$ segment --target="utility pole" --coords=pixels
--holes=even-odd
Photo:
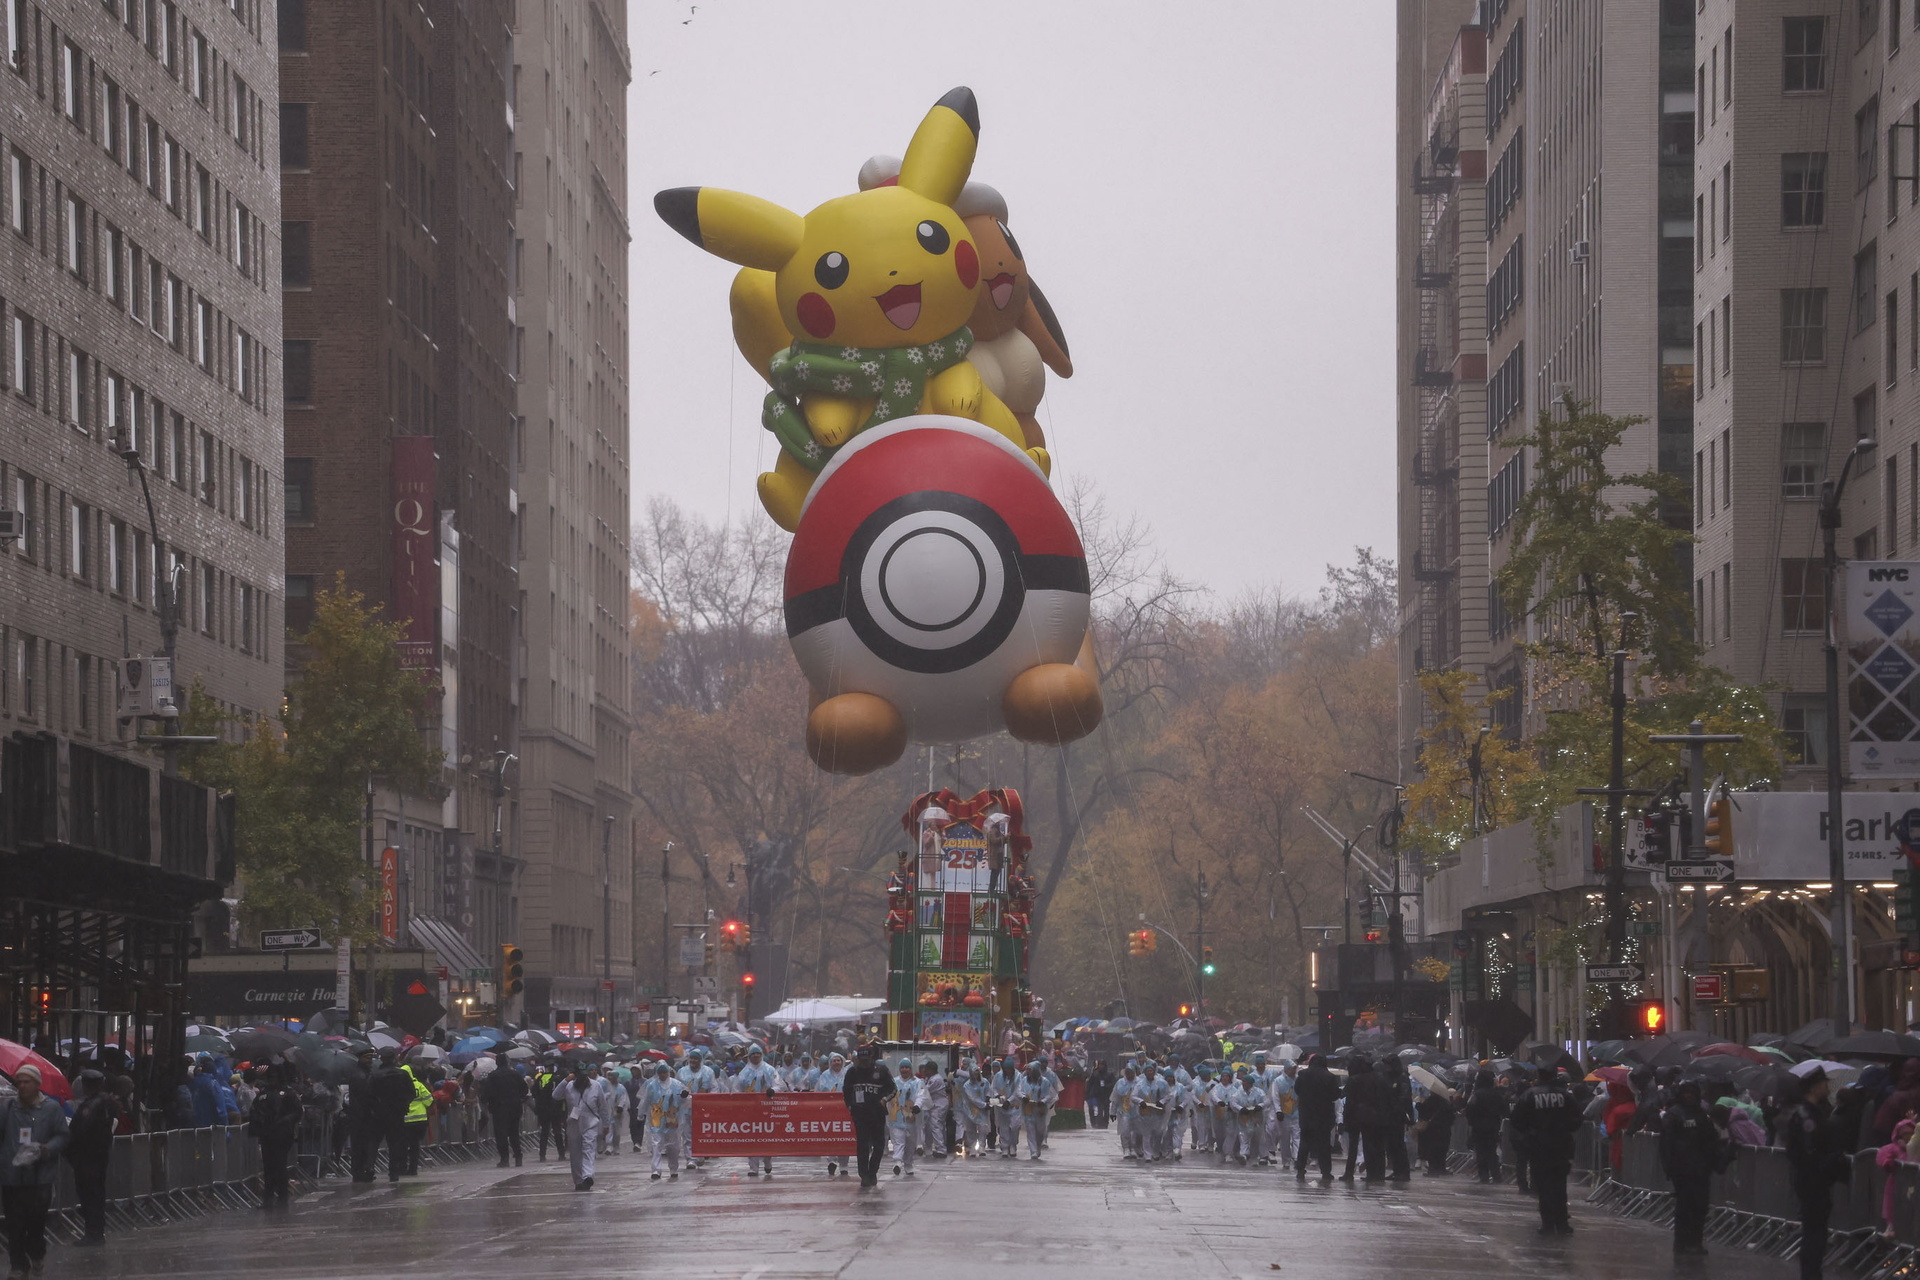
[[[611,924],[612,912],[610,874],[611,840],[615,816],[607,813],[604,818],[603,833],[603,972],[602,987],[606,1000],[606,1011],[602,1035],[610,1041],[613,1029],[613,993],[611,953]]]
[[[661,997],[666,1003],[666,1008],[671,1008],[671,935],[669,898],[670,880],[670,856],[675,846],[673,842],[669,841],[662,846],[660,867],[662,928],[661,937]],[[666,1018],[663,1012],[663,1036]]]
[[[1205,938],[1205,905],[1208,894],[1208,888],[1204,868],[1198,872],[1196,898],[1197,908],[1196,946],[1200,959],[1198,966],[1198,999],[1196,1012],[1203,1026],[1206,1018],[1206,984],[1207,968]]]
[[[1860,453],[1875,448],[1875,440],[1860,437],[1848,454],[1838,477],[1822,482],[1820,521],[1823,537],[1823,579],[1825,594],[1824,650],[1826,687],[1828,812],[1827,828],[1830,878],[1832,1011],[1834,1037],[1849,1035],[1854,1002],[1852,987],[1852,904],[1845,860],[1844,833],[1844,782],[1842,716],[1848,712],[1841,699],[1837,609],[1841,593],[1836,538],[1842,520],[1841,503],[1853,464]]]
[[[1624,715],[1626,707],[1625,674],[1627,634],[1638,614],[1624,611],[1621,616],[1621,639],[1612,655],[1611,726],[1610,768],[1608,791],[1609,853],[1605,891],[1609,963],[1618,964],[1623,961],[1627,930],[1627,900],[1623,812],[1624,766]]]

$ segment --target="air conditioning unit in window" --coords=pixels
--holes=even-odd
[[[1591,254],[1591,243],[1585,239],[1573,243],[1569,250],[1569,262],[1574,265],[1582,265],[1589,261]]]
[[[164,656],[127,658],[119,662],[117,687],[117,715],[122,720],[148,718],[173,718],[179,715],[172,677],[172,660]]]
[[[25,512],[0,510],[0,542],[25,540],[28,532],[28,519]]]

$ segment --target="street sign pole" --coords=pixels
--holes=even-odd
[[[1706,832],[1705,749],[1708,744],[1729,744],[1743,741],[1743,734],[1707,734],[1702,720],[1693,719],[1686,734],[1648,735],[1651,742],[1683,744],[1687,746],[1692,837],[1686,850],[1686,861],[1668,863],[1664,871],[1677,927],[1668,930],[1664,944],[1668,961],[1668,978],[1677,978],[1676,964],[1685,964],[1687,946],[1673,937],[1678,931],[1678,898],[1673,886],[1684,881],[1719,883],[1733,879],[1734,869],[1731,855],[1722,861],[1710,858],[1704,842]],[[1675,1027],[1679,994],[1668,981],[1663,981],[1663,994],[1667,1007],[1667,1028]],[[1705,923],[1705,903],[1696,904],[1694,919]]]

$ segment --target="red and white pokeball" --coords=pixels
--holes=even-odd
[[[1085,552],[1070,519],[1034,461],[998,431],[953,416],[919,415],[865,431],[841,448],[820,472],[803,509],[785,570],[785,618],[792,649],[813,690],[822,698],[860,692],[882,697],[902,715],[910,742],[956,742],[1005,728],[1002,697],[1019,674],[1042,664],[1073,663],[1087,633],[1090,602]]]

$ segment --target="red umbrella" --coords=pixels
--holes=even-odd
[[[1702,1046],[1691,1053],[1696,1058],[1712,1055],[1725,1055],[1738,1057],[1751,1062],[1769,1065],[1776,1064],[1778,1060],[1753,1048],[1728,1042],[1721,1042]]]
[[[22,1065],[32,1065],[40,1071],[42,1092],[58,1100],[70,1101],[72,1097],[71,1086],[62,1072],[49,1061],[26,1047],[10,1040],[0,1039],[0,1070],[11,1079]]]

